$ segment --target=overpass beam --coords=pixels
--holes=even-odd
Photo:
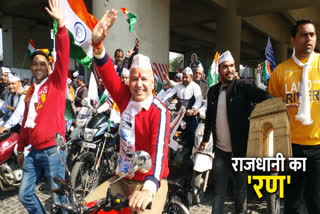
[[[227,6],[226,8],[222,8],[218,10],[217,19],[217,30],[216,34],[217,42],[217,50],[221,53],[229,49],[235,60],[237,67],[239,66],[240,62],[240,52],[241,30],[241,17],[237,15],[237,0],[226,0]]]
[[[288,47],[289,47],[287,43],[283,42],[279,42],[274,45],[274,52],[276,61],[276,65],[277,65],[286,60],[287,58],[288,60]]]

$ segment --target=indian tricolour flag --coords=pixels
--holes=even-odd
[[[218,83],[218,66],[219,54],[220,53],[216,52],[213,62],[208,72],[208,87],[212,87],[214,85]]]
[[[263,62],[262,69],[262,73],[265,85],[267,85],[268,79],[270,78],[271,74],[271,70],[270,65],[268,60],[266,60]]]
[[[70,40],[70,57],[88,68],[90,68],[92,61],[93,56],[92,43],[92,32],[94,27],[98,21],[95,17],[88,13],[87,9],[83,1],[84,0],[60,0],[62,9],[64,14],[65,21],[66,27],[68,31]],[[54,31],[55,35],[57,31],[57,25],[54,21]]]
[[[93,72],[91,72],[89,83],[88,93],[88,97],[91,101],[92,99],[94,103],[95,104],[99,102],[98,89],[97,81],[95,76]]]
[[[116,123],[120,123],[120,118],[121,118],[120,114],[120,110],[115,102],[113,102],[112,109],[111,111],[109,120],[112,122],[118,124]]]
[[[134,30],[134,25],[137,21],[137,16],[131,12],[130,12],[125,8],[120,8],[125,15],[127,19],[127,21],[129,24],[129,32],[133,32]]]
[[[28,45],[27,54],[27,55],[31,57],[33,52],[36,50],[35,44],[34,43],[32,39],[30,39],[30,41]]]

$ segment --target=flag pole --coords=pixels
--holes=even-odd
[[[56,61],[56,49],[55,38],[54,31],[53,29],[49,30],[51,31],[50,34],[51,32],[52,47],[52,56],[53,60],[52,67],[52,71],[54,70],[54,66]]]
[[[27,53],[25,53],[22,64],[21,68],[25,67],[24,66]]]
[[[134,31],[136,38],[138,37],[136,31],[134,29],[133,33]]]

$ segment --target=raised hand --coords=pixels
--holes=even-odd
[[[49,9],[48,7],[45,7],[45,9],[51,17],[57,21],[58,27],[63,27],[64,25],[64,15],[60,7],[60,0],[48,0],[49,5]]]
[[[164,78],[168,83],[169,85],[170,80],[168,74],[166,72],[162,72]]]
[[[130,58],[131,56],[135,51],[132,49],[128,50],[128,51],[126,55],[126,58]]]
[[[110,12],[108,9],[100,20],[96,25],[93,30],[92,35],[92,40],[93,44],[97,45],[103,41],[108,33],[108,29],[111,28],[115,21],[117,17],[117,11],[113,9]]]
[[[139,50],[140,42],[141,41],[139,37],[136,37],[135,43],[135,47],[138,51]]]

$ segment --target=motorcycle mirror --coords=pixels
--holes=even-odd
[[[109,187],[113,184],[120,180],[127,175],[137,171],[138,170],[142,173],[146,173],[151,169],[152,163],[150,155],[146,152],[141,150],[139,150],[132,154],[132,160],[133,168],[128,172],[122,175],[112,182],[110,183]]]
[[[64,139],[61,134],[57,132],[55,136],[55,142],[58,147],[60,147],[61,150],[64,150],[65,148],[65,143]]]
[[[132,162],[134,166],[138,166],[138,170],[142,173],[146,173],[151,169],[152,165],[152,161],[150,155],[146,152],[142,150],[139,150],[134,153],[132,158]]]

